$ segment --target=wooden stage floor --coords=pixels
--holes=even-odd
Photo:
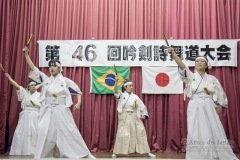
[[[152,153],[156,155],[156,157],[151,159],[184,159],[185,159],[185,153],[162,153],[158,152],[156,153]],[[15,160],[33,159],[33,157],[31,156],[10,156],[7,154],[0,154],[0,160],[4,160],[4,159],[8,160],[12,159]],[[147,155],[134,154],[130,154],[129,156],[123,156],[125,155],[119,156],[118,155],[117,159],[150,159]],[[98,159],[112,159],[111,154],[112,156],[112,152],[97,152],[95,153],[91,153]],[[236,154],[236,155],[240,160],[240,154]],[[58,158],[54,158],[52,159],[56,159]],[[68,158],[64,158],[62,159],[66,159]],[[116,159],[115,157],[114,159]]]

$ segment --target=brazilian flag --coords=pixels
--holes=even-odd
[[[114,67],[91,67],[90,72],[91,70],[91,87],[90,91],[91,93],[100,94],[112,94],[114,93],[115,77],[115,71]],[[123,83],[124,79],[129,79],[130,73],[130,67],[116,67],[117,73],[119,78],[118,83],[118,89],[121,90],[121,84]]]

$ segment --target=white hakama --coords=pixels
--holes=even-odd
[[[17,92],[18,100],[22,102],[21,105],[22,110],[20,113],[18,123],[15,131],[14,134],[10,151],[9,155],[34,155],[35,150],[36,146],[37,136],[37,127],[39,115],[39,109],[41,105],[40,105],[39,101],[40,93],[36,91],[32,94],[30,94],[30,92],[26,90],[22,87],[20,87],[20,88]]]

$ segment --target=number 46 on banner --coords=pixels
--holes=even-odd
[[[92,62],[97,58],[97,54],[96,53],[93,49],[96,49],[96,46],[92,44],[88,44],[90,45],[87,45],[84,51],[84,54],[83,51],[83,45],[79,45],[75,51],[72,56],[72,58],[77,59],[81,61],[82,61],[84,56],[85,56],[86,60]]]

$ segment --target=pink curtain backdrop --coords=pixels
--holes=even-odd
[[[103,40],[112,39],[116,40],[125,39],[162,39],[162,33],[165,32],[167,36],[176,39],[240,39],[240,0],[213,0],[209,1],[201,0],[101,0],[40,0],[36,1],[22,0],[2,0],[0,3],[0,20],[1,24],[0,33],[1,38],[0,45],[0,62],[11,76],[22,86],[26,86],[29,69],[22,53],[22,49],[25,45],[30,34],[33,33],[35,37],[33,41],[30,45],[30,56],[37,67],[38,65],[38,49],[37,40],[88,40],[94,38],[98,40]],[[131,67],[131,78],[134,83],[135,92],[144,102],[148,108],[150,118],[144,122],[148,137],[149,144],[152,151],[167,152],[183,152],[187,133],[186,113],[188,101],[183,101],[183,95],[145,95],[141,94],[142,82],[142,72],[140,67]],[[81,109],[72,112],[76,123],[89,149],[94,152],[99,151],[112,151],[114,144],[117,126],[117,119],[116,102],[113,95],[97,95],[89,93],[90,87],[90,73],[88,67],[76,67],[72,68],[64,68],[63,75],[75,81],[80,87],[83,93],[83,98]],[[225,109],[219,114],[227,136],[233,144],[233,148],[236,153],[240,153],[240,103],[239,99],[240,91],[240,46],[238,43],[238,67],[216,67],[209,72],[218,78],[226,92],[229,102],[228,109]],[[0,76],[0,153],[4,153],[4,147],[10,146],[12,139],[18,120],[20,110],[20,104],[17,99],[16,91],[1,71]],[[49,75],[48,68],[41,68],[41,70]]]

